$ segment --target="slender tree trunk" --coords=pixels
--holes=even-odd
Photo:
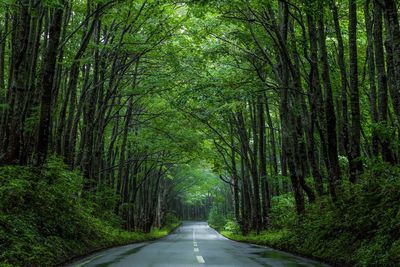
[[[46,160],[50,133],[51,111],[51,106],[53,95],[53,85],[57,59],[57,52],[60,41],[60,38],[63,10],[62,8],[57,8],[54,12],[49,32],[49,39],[46,50],[47,50],[44,59],[44,64],[42,69],[41,88],[42,93],[41,108],[37,146],[37,165],[42,165]]]
[[[331,4],[334,23],[335,27],[335,31],[336,37],[338,41],[338,62],[340,71],[341,81],[341,107],[340,130],[341,150],[346,154],[348,158],[350,158],[349,137],[349,121],[348,112],[347,95],[348,89],[347,91],[348,84],[347,71],[345,62],[344,45],[340,24],[339,19],[338,10],[336,5],[336,1],[331,0]]]
[[[5,103],[6,99],[6,86],[5,75],[5,71],[6,63],[5,65],[6,54],[7,34],[8,34],[9,28],[8,23],[9,25],[9,14],[7,10],[5,13],[4,23],[1,27],[0,32],[0,103]],[[0,114],[0,120],[2,117],[2,112],[3,114],[2,110]]]
[[[358,81],[358,66],[357,59],[358,61],[357,50],[357,7],[356,0],[349,0],[349,50],[350,82],[350,91],[351,113],[352,120],[351,129],[350,156],[349,162],[350,168],[350,181],[354,183],[360,175],[363,169],[360,148],[360,136],[361,130],[360,111],[360,107]]]
[[[309,146],[308,157],[310,161],[312,175],[314,179],[316,191],[320,196],[324,194],[323,178],[318,166],[315,154],[316,152],[316,144],[314,136],[315,127],[318,123],[319,118],[318,116],[320,108],[321,98],[322,98],[319,78],[318,63],[318,52],[317,31],[313,15],[307,15],[310,44],[310,58],[311,62],[310,67],[309,81],[310,95],[309,99],[311,112],[310,125],[309,130],[308,128],[310,138],[309,142]]]
[[[96,124],[95,119],[96,110],[98,99],[98,94],[100,85],[103,81],[99,81],[100,69],[100,53],[99,49],[100,39],[101,30],[100,21],[97,21],[94,32],[93,37],[96,47],[93,54],[94,61],[93,72],[93,80],[92,85],[88,90],[87,96],[85,99],[83,108],[84,114],[83,136],[85,134],[85,141],[82,147],[83,148],[81,152],[82,153],[81,168],[85,176],[90,181],[94,180],[93,166],[94,138],[94,134],[98,125]],[[89,181],[88,189],[91,189],[94,185]]]
[[[233,135],[233,127],[232,123],[230,123],[231,133],[230,132],[231,138],[231,162],[233,186],[234,202],[234,212],[236,221],[239,223],[241,222],[239,199],[239,179],[236,164],[236,156],[234,140]]]
[[[377,157],[379,153],[379,148],[378,137],[375,129],[378,122],[377,97],[376,89],[375,72],[375,59],[373,33],[373,22],[371,18],[370,11],[370,1],[366,0],[364,4],[364,12],[366,25],[367,41],[367,53],[368,67],[368,71],[370,90],[370,110],[372,122],[374,124],[372,128],[372,154]]]
[[[250,228],[250,222],[252,211],[252,209],[249,190],[249,174],[244,162],[244,158],[241,155],[241,166],[240,170],[241,170],[242,192],[242,214],[241,219],[242,217],[241,224],[241,230],[243,234],[247,234],[249,232]],[[241,154],[245,153],[241,150]]]
[[[133,102],[131,97],[129,100],[127,109],[126,114],[125,123],[122,136],[122,140],[120,153],[119,160],[120,163],[118,171],[118,184],[121,186],[117,186],[117,194],[121,192],[123,188],[126,183],[126,179],[127,179],[126,175],[124,172],[126,148],[127,143],[128,139],[128,133],[131,121],[131,119],[133,111]],[[120,199],[116,211],[120,210],[119,209],[119,207],[123,202],[123,197],[122,195],[118,198]]]
[[[292,24],[290,24],[290,31],[292,51],[293,63],[287,62],[292,64],[290,67],[292,79],[292,86],[297,89],[293,93],[293,105],[294,109],[302,112],[292,112],[292,138],[294,145],[294,154],[296,170],[300,185],[306,194],[310,203],[314,202],[316,197],[312,188],[308,186],[305,179],[306,175],[307,157],[307,148],[305,138],[305,130],[304,132],[305,125],[302,113],[304,117],[308,118],[307,110],[305,106],[304,96],[302,86],[300,74],[300,62],[294,30]]]
[[[400,93],[396,86],[396,75],[394,67],[394,62],[392,42],[392,37],[389,29],[390,29],[389,23],[386,15],[385,17],[385,30],[386,34],[385,41],[384,46],[385,44],[386,58],[386,62],[388,78],[388,87],[392,102],[392,107],[396,116],[396,124],[398,125],[400,122]]]
[[[254,152],[250,147],[249,137],[246,131],[244,117],[242,112],[237,112],[237,121],[238,131],[241,143],[242,151],[243,154],[241,155],[243,158],[247,168],[251,175],[252,181],[252,186],[249,187],[250,191],[248,192],[253,192],[251,200],[253,209],[252,210],[252,228],[258,232],[261,225],[261,217],[259,213],[261,209],[260,204],[260,193],[259,180],[256,160],[254,157]]]
[[[267,177],[267,173],[266,166],[267,168],[266,155],[266,144],[265,127],[265,123],[264,106],[262,100],[262,95],[258,95],[257,98],[258,120],[258,127],[259,132],[258,134],[259,140],[258,145],[259,143],[259,171],[258,171],[262,186],[261,185],[262,199],[262,216],[263,226],[265,226],[260,228],[266,227],[269,223],[270,194],[269,189],[269,185]]]
[[[327,140],[327,144],[329,167],[329,191],[333,199],[336,199],[336,191],[335,186],[340,180],[340,169],[338,157],[337,137],[336,120],[333,97],[330,75],[328,57],[326,45],[326,40],[323,16],[321,15],[318,21],[319,27],[318,26],[319,38],[318,37],[322,66],[322,70],[323,84],[325,91],[325,111]]]
[[[383,0],[384,4],[384,11],[387,22],[387,30],[390,36],[390,42],[387,44],[391,46],[390,52],[392,56],[393,68],[393,75],[394,75],[393,79],[394,85],[393,89],[394,93],[392,93],[392,98],[394,98],[393,103],[400,103],[400,27],[399,23],[397,5],[395,0]],[[400,120],[400,106],[395,107],[396,114],[398,117],[399,122]]]
[[[374,29],[373,34],[374,38],[375,58],[376,67],[377,71],[378,85],[378,114],[379,124],[387,130],[388,124],[388,86],[385,65],[383,43],[383,24],[382,15],[383,15],[381,6],[374,0]],[[389,131],[385,131],[387,132],[378,136],[380,143],[382,156],[384,160],[393,164],[395,163],[394,157],[390,147],[390,137],[387,135]]]
[[[8,98],[8,105],[10,106],[5,123],[6,130],[3,148],[3,157],[1,161],[4,164],[15,164],[19,163],[21,143],[23,142],[22,137],[23,133],[22,128],[24,124],[25,118],[21,113],[24,109],[24,104],[25,98],[28,93],[24,83],[28,79],[29,73],[27,67],[28,62],[31,58],[27,58],[28,46],[28,41],[30,29],[30,12],[29,14],[30,5],[29,0],[21,0],[15,10],[13,16],[13,26],[12,47],[11,80],[9,88],[10,92],[10,96]]]
[[[63,120],[60,124],[59,132],[63,132],[64,142],[63,149],[65,158],[67,163],[72,167],[74,166],[75,150],[75,144],[76,134],[77,128],[73,126],[77,120],[76,115],[79,120],[80,113],[75,114],[76,108],[76,104],[77,90],[79,74],[80,60],[83,56],[89,44],[92,35],[95,29],[99,16],[97,12],[95,12],[95,15],[89,27],[83,34],[81,44],[77,52],[74,57],[69,76],[70,78],[68,85],[67,93],[67,97],[69,97],[69,103],[68,116],[66,121]],[[90,9],[88,5],[87,12],[88,17],[90,13]]]
[[[4,24],[1,29],[0,36],[0,104],[7,104],[7,94],[6,79],[5,75],[6,71],[6,61],[5,63],[6,55],[6,50],[7,46],[6,45],[8,41],[7,36],[9,29],[9,12],[10,11],[6,10],[5,18],[4,20]],[[6,128],[5,121],[6,116],[7,112],[2,108],[0,111],[0,145],[3,145],[3,140]],[[4,149],[0,149],[0,153],[2,153]],[[1,161],[1,155],[0,157],[0,163]]]

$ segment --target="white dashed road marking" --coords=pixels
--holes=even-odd
[[[205,262],[202,256],[196,256],[198,263],[205,263]]]
[[[199,252],[199,248],[197,247],[196,236],[194,228],[193,230],[193,240],[194,252]],[[201,256],[196,256],[196,258],[198,262],[198,263],[203,264],[205,263],[204,258]]]

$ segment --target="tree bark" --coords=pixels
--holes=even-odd
[[[385,129],[386,131],[378,136],[381,148],[381,153],[384,160],[393,164],[395,163],[395,159],[391,150],[390,145],[390,138],[388,129],[388,87],[387,78],[385,66],[383,43],[383,22],[382,18],[383,14],[381,6],[374,0],[374,29],[373,33],[374,37],[375,59],[376,67],[377,71],[378,85],[378,113],[379,125]]]
[[[383,0],[384,4],[384,10],[385,16],[387,20],[388,29],[387,29],[390,35],[390,41],[389,45],[391,45],[391,53],[393,60],[394,78],[393,76],[394,84],[394,94],[391,96],[394,97],[394,102],[400,103],[400,28],[397,10],[397,5],[395,0]],[[395,109],[399,121],[400,119],[400,108],[398,105]]]
[[[319,27],[318,26],[319,38],[318,37],[321,58],[322,68],[323,85],[325,90],[325,111],[327,140],[327,144],[329,167],[328,165],[329,171],[329,191],[333,199],[336,199],[336,191],[335,186],[339,183],[340,179],[340,169],[338,157],[337,137],[336,120],[333,97],[330,75],[328,57],[326,45],[326,40],[323,16],[321,15],[318,21]]]
[[[7,113],[7,118],[5,122],[6,131],[3,146],[3,157],[1,161],[4,164],[18,164],[20,157],[20,149],[22,145],[22,129],[25,119],[23,114],[25,98],[28,92],[24,82],[28,79],[29,73],[27,67],[30,58],[27,58],[29,33],[30,31],[30,12],[29,14],[30,5],[29,0],[21,0],[18,6],[15,10],[13,16],[12,57],[11,62],[10,75],[11,79],[9,88],[10,94],[8,98],[8,104],[10,108]]]
[[[265,124],[265,119],[264,106],[262,100],[262,95],[258,95],[257,97],[258,125],[259,131],[258,135],[259,139],[258,146],[259,144],[259,171],[258,171],[262,186],[261,185],[262,199],[262,217],[263,227],[259,228],[265,228],[269,223],[270,194],[269,189],[269,185],[267,177],[267,173],[266,166],[267,168],[266,155],[266,147]]]
[[[49,32],[49,38],[44,59],[44,63],[41,77],[41,109],[39,127],[39,131],[37,143],[37,160],[36,164],[40,166],[46,161],[50,133],[51,113],[51,106],[53,99],[53,92],[54,90],[53,85],[55,73],[58,52],[57,52],[60,41],[61,28],[63,13],[63,8],[57,8],[54,12]]]
[[[349,128],[348,105],[347,99],[348,85],[347,71],[345,62],[344,45],[340,24],[339,19],[338,10],[336,4],[336,2],[332,0],[331,5],[334,23],[335,27],[335,31],[336,37],[338,41],[338,62],[340,71],[341,81],[341,108],[340,129],[341,151],[350,159],[349,134],[348,132]]]
[[[310,93],[309,100],[310,110],[311,108],[310,126],[308,130],[310,138],[309,142],[309,146],[308,157],[310,161],[312,175],[314,179],[315,183],[315,188],[319,196],[324,195],[323,178],[318,166],[315,154],[316,152],[316,144],[314,134],[316,126],[318,127],[319,116],[317,115],[322,112],[320,112],[322,100],[320,84],[319,78],[318,61],[318,50],[317,31],[313,14],[307,15],[309,37],[310,41],[310,62],[309,87]]]
[[[370,1],[366,0],[364,4],[364,13],[366,25],[367,41],[367,49],[368,71],[370,91],[370,110],[372,122],[374,124],[372,128],[372,155],[378,156],[379,152],[379,143],[377,134],[375,129],[377,125],[378,121],[377,98],[376,88],[375,71],[375,55],[374,51],[373,24],[370,13]]]
[[[358,61],[357,50],[357,7],[356,0],[349,0],[349,50],[350,82],[350,92],[351,114],[352,120],[351,129],[350,156],[349,160],[350,170],[350,180],[353,184],[360,175],[363,169],[360,147],[360,135],[361,131],[360,110],[358,75],[358,66],[357,59]]]

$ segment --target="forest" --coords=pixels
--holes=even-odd
[[[55,266],[98,249],[165,236],[183,220],[202,220],[230,239],[264,245],[316,259],[337,266],[400,266],[400,43],[399,0],[48,0],[2,0],[0,4],[0,266]]]

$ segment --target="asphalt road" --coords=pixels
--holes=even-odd
[[[105,250],[74,263],[68,266],[84,267],[97,266],[104,267],[108,266],[151,267],[183,267],[222,266],[231,267],[236,266],[245,267],[268,266],[281,267],[328,266],[320,263],[268,248],[232,241],[227,239],[203,222],[185,222],[170,235],[157,241],[134,244]]]

